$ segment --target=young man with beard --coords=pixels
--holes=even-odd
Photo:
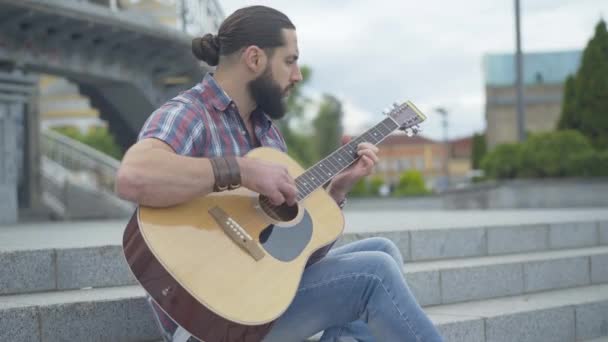
[[[270,162],[240,157],[255,147],[266,146],[286,151],[285,143],[272,120],[281,118],[285,113],[284,99],[295,84],[303,79],[297,63],[299,55],[295,27],[283,13],[264,6],[253,6],[237,10],[222,23],[217,36],[209,34],[193,40],[193,52],[196,57],[217,68],[214,73],[208,73],[198,85],[170,100],[153,113],[142,128],[138,141],[126,154],[117,175],[117,192],[123,198],[143,205],[157,207],[170,206],[219,190],[214,170],[219,171],[221,159],[238,166],[242,186],[269,197],[274,204],[295,204],[297,191],[294,180],[284,166]],[[406,283],[402,272],[403,260],[398,248],[388,239],[370,238],[331,250],[324,258],[305,269],[296,296],[288,309],[275,323],[264,341],[273,342],[301,341],[324,329],[322,341],[440,341],[441,337],[414,298]],[[358,145],[359,160],[333,179],[327,190],[337,203],[342,203],[353,184],[370,173],[377,160],[377,147],[369,143]],[[184,341],[190,336],[150,301],[167,340]]]

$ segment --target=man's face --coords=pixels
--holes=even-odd
[[[286,45],[276,48],[263,73],[255,79],[249,82],[248,87],[252,97],[258,106],[273,119],[280,119],[285,115],[286,109],[284,99],[289,95],[289,91],[294,87],[296,83],[302,80],[302,76],[297,62],[299,54],[297,46],[297,40],[295,30],[289,30],[283,29],[283,36]]]

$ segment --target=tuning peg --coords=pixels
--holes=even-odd
[[[413,134],[416,135],[423,131],[422,130],[420,126],[418,125],[414,125],[416,126],[413,126],[411,130],[412,130]]]

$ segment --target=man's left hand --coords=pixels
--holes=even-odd
[[[380,150],[376,146],[370,143],[365,142],[359,144],[357,147],[357,154],[361,157],[347,168],[334,177],[329,187],[329,194],[337,201],[341,201],[346,195],[358,180],[371,174],[374,167],[378,161],[377,152]],[[342,139],[342,145],[347,144],[352,138],[345,136]]]

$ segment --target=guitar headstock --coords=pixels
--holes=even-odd
[[[396,103],[390,108],[387,114],[390,117],[399,125],[399,129],[404,131],[410,136],[414,135],[421,131],[417,125],[426,120],[426,116],[410,101],[405,102],[400,104]]]

